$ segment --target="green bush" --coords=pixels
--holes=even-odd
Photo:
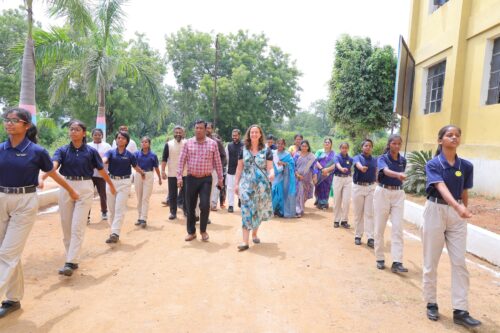
[[[407,170],[407,178],[404,184],[404,189],[407,193],[411,193],[421,195],[425,195],[426,179],[426,175],[425,168],[426,164],[432,157],[432,151],[430,150],[428,151],[420,151],[410,152],[407,156],[408,167]]]

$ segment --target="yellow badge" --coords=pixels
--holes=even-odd
[[[459,170],[458,169],[455,173],[456,178],[457,177],[461,177],[462,176],[462,172]]]

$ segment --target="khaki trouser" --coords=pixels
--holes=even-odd
[[[352,181],[352,177],[342,177],[334,176],[334,209],[333,207],[334,215],[334,222],[348,221],[348,216],[351,197]]]
[[[147,221],[149,205],[150,198],[152,193],[154,180],[154,174],[151,170],[150,172],[145,172],[145,180],[139,175],[135,176],[134,184],[137,200],[138,219],[141,220]]]
[[[89,212],[91,208],[94,192],[92,180],[75,181],[67,180],[70,185],[79,195],[79,199],[75,201],[71,198],[66,190],[60,188],[59,195],[59,209],[63,234],[63,242],[65,247],[67,263],[79,263],[80,256],[85,234]]]
[[[228,199],[228,206],[233,206],[234,208],[235,191],[234,193],[235,181],[235,175],[226,174],[226,183]]]
[[[22,194],[8,194],[0,193],[0,297],[6,294],[7,300],[19,302],[23,297],[24,293],[24,281],[21,260],[21,256],[38,211],[38,199],[36,193]]]
[[[374,249],[376,260],[384,260],[384,233],[389,215],[390,215],[392,224],[391,233],[391,255],[394,262],[402,262],[403,258],[403,219],[405,194],[403,190],[391,190],[376,186],[374,193],[375,239]]]
[[[130,192],[130,179],[111,179],[115,187],[116,191],[116,195],[112,195],[108,184],[106,188],[107,194],[108,207],[110,214],[109,222],[111,227],[111,233],[116,233],[114,234],[120,235],[121,227],[122,226],[127,208],[127,204],[128,196]]]
[[[451,296],[453,309],[468,311],[469,274],[466,265],[465,255],[466,251],[467,222],[461,218],[451,206],[426,201],[425,210],[423,215],[424,221],[422,228],[423,256],[423,294],[424,298],[427,303],[437,303],[436,295],[437,283],[437,268],[444,244],[446,244],[451,264]]]
[[[376,184],[365,186],[353,184],[352,199],[353,209],[354,213],[355,227],[355,237],[361,238],[365,231],[368,239],[374,239],[374,229],[373,206],[373,197]]]

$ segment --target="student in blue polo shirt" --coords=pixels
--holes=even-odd
[[[0,144],[0,297],[6,296],[6,300],[2,302],[0,309],[0,319],[12,312],[20,309],[20,302],[24,294],[24,285],[21,258],[23,250],[37,215],[38,207],[38,199],[36,191],[40,170],[45,172],[67,191],[74,200],[78,200],[78,194],[54,169],[48,153],[45,149],[36,144],[37,140],[37,130],[31,121],[32,117],[29,111],[19,108],[13,108],[8,110],[2,115],[4,127],[9,136],[8,140]]]
[[[348,155],[349,145],[347,142],[342,142],[339,147],[340,153],[335,155],[334,159],[335,161],[334,182],[334,228],[341,226],[346,229],[350,228],[348,221],[349,208],[351,199],[352,181],[351,170],[353,163],[353,159]]]
[[[118,132],[115,136],[116,148],[107,151],[103,159],[104,163],[109,165],[108,169],[109,175],[116,189],[116,193],[112,193],[110,186],[107,186],[107,198],[110,215],[110,219],[111,233],[106,243],[110,244],[118,242],[122,225],[124,220],[127,207],[127,201],[131,184],[130,180],[133,167],[142,178],[145,179],[145,174],[137,164],[137,160],[134,154],[127,150],[126,147],[130,141],[130,135],[126,132]]]
[[[146,136],[141,139],[141,150],[134,153],[138,166],[142,169],[145,174],[145,177],[135,177],[134,184],[137,199],[138,221],[134,224],[145,228],[147,224],[147,220],[149,205],[149,201],[152,193],[154,180],[154,175],[153,170],[156,171],[159,181],[160,187],[162,183],[159,167],[159,163],[157,155],[150,150],[151,139]]]
[[[423,292],[424,298],[427,303],[427,315],[429,319],[435,321],[439,319],[436,290],[437,286],[437,268],[444,244],[446,243],[451,264],[451,293],[454,323],[471,328],[478,326],[482,323],[469,315],[468,308],[469,274],[467,270],[465,257],[466,251],[467,222],[464,220],[473,216],[468,209],[468,191],[473,185],[473,166],[470,162],[458,157],[457,152],[461,137],[461,131],[457,126],[449,125],[442,128],[438,134],[438,149],[434,158],[426,164],[427,185],[426,190],[428,199],[425,206],[424,219],[422,230],[423,254]]]
[[[95,168],[99,173],[110,186],[115,191],[110,179],[103,168],[103,162],[97,150],[88,145],[86,141],[86,127],[84,123],[78,120],[73,120],[69,122],[69,135],[71,142],[61,147],[56,150],[52,159],[54,167],[68,182],[71,186],[77,190],[80,196],[78,200],[74,200],[64,191],[60,191],[59,200],[59,209],[63,234],[63,241],[66,253],[66,260],[64,266],[59,270],[59,274],[67,276],[71,276],[78,267],[85,233],[88,216],[92,203],[94,193],[92,177]]]
[[[378,269],[385,269],[384,248],[384,234],[389,214],[392,222],[391,235],[391,255],[393,260],[391,271],[395,273],[403,273],[409,271],[402,265],[403,253],[403,218],[405,194],[403,190],[402,183],[406,178],[405,170],[406,168],[406,159],[399,154],[402,144],[402,140],[401,136],[397,134],[389,136],[387,145],[384,153],[378,159],[378,185],[375,190],[374,195],[375,236],[374,250]]]
[[[361,245],[361,238],[366,231],[367,239],[367,246],[373,248],[374,246],[374,231],[373,208],[373,197],[376,185],[377,159],[372,156],[373,145],[373,141],[369,139],[365,139],[362,143],[362,153],[357,155],[353,158],[354,168],[352,201],[354,214],[355,226],[355,245]]]

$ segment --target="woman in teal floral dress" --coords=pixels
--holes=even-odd
[[[249,241],[250,229],[252,232],[252,239],[254,244],[260,243],[257,233],[261,222],[269,220],[272,216],[271,182],[274,180],[274,171],[272,161],[272,152],[265,147],[264,140],[264,134],[260,126],[256,125],[252,125],[246,132],[244,143],[245,145],[240,152],[235,178],[235,192],[239,197],[241,201],[242,221],[243,243],[237,247],[241,251],[249,249]]]

